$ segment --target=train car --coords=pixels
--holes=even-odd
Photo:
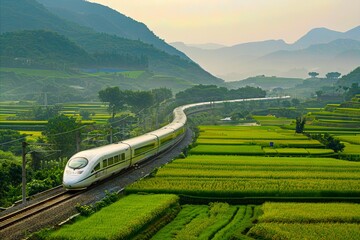
[[[79,152],[70,158],[65,168],[63,176],[63,186],[67,189],[83,189],[94,183],[104,179],[130,166],[131,164],[131,150],[128,144],[121,143],[117,143]]]
[[[185,112],[196,108],[204,109],[228,102],[235,102],[259,100],[265,100],[289,98],[289,96],[283,97],[258,98],[248,99],[241,99],[190,104],[175,108],[173,112],[173,121],[164,127],[140,136],[116,143],[100,147],[79,152],[70,158],[65,168],[63,176],[63,186],[67,189],[83,189],[120,171],[156,155],[176,145],[185,135],[187,118]]]

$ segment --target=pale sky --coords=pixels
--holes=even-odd
[[[240,43],[273,39],[283,39],[288,43],[292,43],[312,29],[318,27],[324,27],[334,30],[343,32],[360,25],[360,0],[88,0],[92,2],[96,2],[114,9],[121,13],[145,24],[158,36],[168,42],[182,41],[189,44],[216,43],[230,46]]]

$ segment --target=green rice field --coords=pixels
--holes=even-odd
[[[246,237],[242,233],[245,229],[252,225],[251,221],[257,217],[259,206],[247,205],[249,206],[240,205],[240,206],[223,203],[211,203],[208,205],[183,205],[181,210],[174,220],[159,231],[156,235],[151,238],[152,240],[175,239],[212,239],[216,240],[227,239],[237,239]]]
[[[73,224],[65,225],[58,230],[51,233],[48,239],[128,239],[137,234],[153,221],[164,215],[168,209],[178,204],[178,197],[174,195],[167,195],[158,194],[154,195],[130,195],[103,209],[86,218],[84,217],[80,219]]]
[[[295,119],[284,118],[280,118],[273,116],[259,116],[253,115],[255,116],[251,116],[262,126],[278,126],[290,124],[295,121],[293,120]]]
[[[319,141],[311,139],[301,134],[296,134],[291,130],[285,129],[275,126],[219,126],[200,126],[200,133],[196,142],[197,146],[191,149],[190,153],[193,154],[216,155],[247,155],[270,156],[331,156],[334,152],[329,149],[324,149],[324,147]]]
[[[193,155],[183,159],[176,160],[157,171],[155,177],[149,178],[142,181],[138,181],[126,188],[127,193],[145,192],[158,193],[169,193],[202,197],[238,198],[249,197],[360,197],[360,163],[326,158],[277,157],[235,156],[218,156],[202,155],[197,156]]]
[[[263,215],[258,218],[258,222],[255,226],[251,228],[247,235],[256,239],[352,239],[357,239],[360,234],[360,205],[351,203],[266,203],[262,205]]]

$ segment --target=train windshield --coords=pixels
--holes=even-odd
[[[69,167],[73,169],[79,169],[83,168],[88,164],[88,160],[84,158],[74,158],[69,161],[68,166]]]

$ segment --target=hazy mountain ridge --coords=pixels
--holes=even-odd
[[[98,53],[112,53],[124,55],[132,55],[137,58],[145,57],[149,59],[148,69],[166,75],[177,77],[194,83],[211,84],[223,83],[222,81],[205,71],[196,64],[191,61],[182,59],[178,56],[168,54],[150,45],[137,40],[133,40],[122,38],[116,36],[103,33],[98,33],[91,29],[63,19],[51,13],[42,5],[34,0],[1,0],[1,5],[0,28],[2,32],[11,32],[25,30],[44,30],[53,31],[65,36],[82,48],[87,52],[91,54]],[[22,57],[21,54],[17,57]]]
[[[172,55],[177,55],[184,59],[189,59],[185,54],[179,51],[159,38],[151,31],[148,28],[145,24],[137,21],[101,4],[93,3],[81,0],[36,0],[45,6],[50,12],[60,17],[95,30],[95,31],[109,34],[113,34],[125,38],[135,40],[140,40],[146,43],[154,45],[155,47]]]
[[[207,70],[216,75],[228,80],[240,80],[251,76],[262,75],[294,77],[306,78],[309,71],[318,71],[321,75],[331,71],[338,71],[345,74],[360,65],[359,41],[360,41],[360,25],[343,33],[323,28],[317,28],[310,31],[293,44],[288,44],[281,40],[270,40],[266,41],[245,43],[211,50],[189,47],[183,43],[177,43],[173,45],[185,53]]]
[[[297,49],[307,48],[308,47],[312,45],[317,44],[328,43],[338,39],[348,39],[359,40],[360,42],[360,26],[358,26],[346,32],[341,32],[335,31],[325,28],[316,28],[311,30],[306,34],[294,43],[293,46]]]

